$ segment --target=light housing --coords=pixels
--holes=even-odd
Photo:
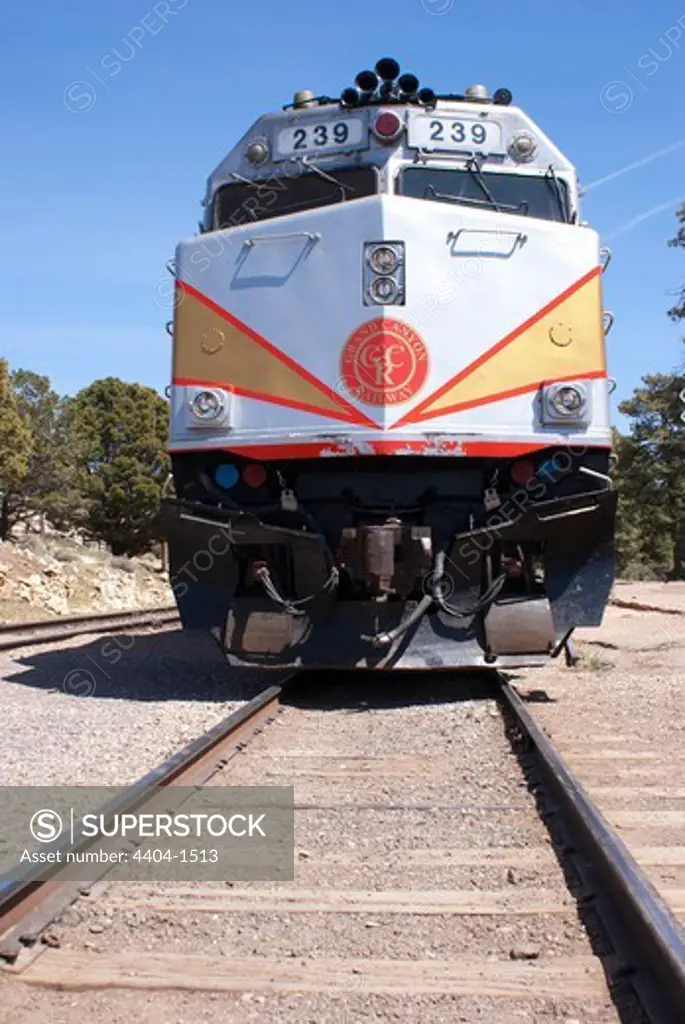
[[[197,392],[190,403],[191,410],[198,419],[209,420],[215,419],[221,415],[224,407],[224,403],[222,395],[217,391],[208,389]]]
[[[586,383],[582,381],[566,381],[544,386],[542,396],[542,417],[545,424],[549,425],[585,423],[589,420],[591,412],[590,397]]]
[[[203,429],[209,430],[218,429],[231,429],[231,415],[233,400],[233,395],[220,388],[195,386],[185,388],[184,417],[185,428],[194,430]]]
[[[258,165],[267,161],[271,156],[268,140],[262,138],[258,138],[249,143],[244,152],[245,157],[252,165]]]
[[[367,258],[372,270],[379,275],[389,275],[394,274],[398,267],[400,260],[400,256],[395,247],[389,245],[382,244],[370,248],[367,253]]]
[[[512,481],[517,484],[523,486],[535,476],[536,468],[534,463],[528,459],[521,459],[512,463],[509,470]]]
[[[224,490],[229,490],[240,480],[240,472],[237,466],[231,463],[221,463],[215,471],[214,476],[215,481],[220,488]]]
[[[242,473],[242,479],[246,486],[255,489],[263,486],[267,479],[267,471],[263,464],[257,462],[253,462],[244,467]]]
[[[377,116],[372,124],[372,130],[375,136],[382,142],[388,143],[396,140],[402,131],[403,127],[402,119],[393,111],[381,111]]]
[[[375,304],[388,305],[396,303],[399,293],[399,287],[397,282],[392,276],[382,276],[374,279],[369,286],[369,292],[372,300]]]
[[[507,106],[511,104],[513,100],[513,94],[508,88],[498,88],[495,92],[493,98],[494,104]]]
[[[316,105],[316,97],[315,93],[307,89],[297,91],[294,95],[293,108],[296,109],[308,108]]]
[[[528,162],[534,158],[538,148],[538,144],[534,135],[528,131],[523,130],[515,133],[509,142],[508,151],[511,157],[518,162]]]
[[[406,275],[405,258],[405,244],[402,240],[385,240],[365,243],[363,254],[363,300],[365,305],[405,305],[405,279]]]
[[[550,401],[556,411],[562,415],[574,415],[581,410],[584,404],[584,395],[576,388],[571,385],[559,389],[559,390]]]

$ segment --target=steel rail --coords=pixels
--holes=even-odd
[[[645,603],[638,601],[619,598],[610,598],[608,603],[618,608],[650,612],[661,614],[676,616],[685,616],[685,609],[680,609]]]
[[[152,801],[161,787],[203,785],[253,736],[272,718],[277,710],[283,685],[272,685],[144,776],[96,812],[109,819],[116,814],[129,813]],[[22,947],[35,941],[46,926],[83,893],[85,883],[59,880],[64,867],[58,864],[49,878],[36,879],[40,869],[28,868],[15,880],[0,882],[0,958],[13,962]],[[89,839],[63,844],[61,852],[84,850],[97,840]],[[108,866],[104,865],[100,877],[107,873]]]
[[[155,626],[178,621],[178,613],[175,607],[168,606],[160,608],[142,609],[120,612],[113,612],[60,617],[53,619],[0,624],[0,650],[8,650],[16,647],[38,645],[88,633],[110,632],[118,629],[139,626]]]
[[[623,972],[628,974],[650,1020],[657,1024],[682,1023],[685,1004],[685,935],[680,925],[638,865],[622,841],[605,819],[529,712],[518,693],[503,677],[499,676],[500,694],[504,705],[536,752],[544,776],[559,804],[561,815],[569,828],[569,837],[588,865],[593,900],[611,940],[620,957]]]

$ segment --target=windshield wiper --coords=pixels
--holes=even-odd
[[[487,185],[483,176],[481,167],[473,156],[467,161],[466,168],[472,178],[482,190],[486,196],[490,205],[494,206],[500,213],[500,208],[493,195]]]
[[[304,156],[299,160],[305,167],[323,179],[336,186],[340,191],[340,200],[343,201],[347,198],[345,194],[346,191],[354,192],[358,191],[353,186],[343,183],[314,164],[311,164]]]
[[[492,202],[468,196],[460,196],[448,193],[438,193],[432,184],[428,184],[424,191],[423,198],[430,196],[440,201],[449,201],[459,204],[465,204],[491,208]],[[522,211],[527,215],[528,209],[527,201],[523,201],[517,205],[509,204],[494,204],[498,212],[507,211],[517,213]]]
[[[545,180],[552,189],[556,197],[562,222],[567,222],[567,215],[561,186],[552,164],[550,164],[545,175]]]
[[[230,172],[230,176],[238,182],[242,184],[245,184],[253,188],[258,189],[265,183],[260,180],[253,180],[248,178],[237,172]],[[253,207],[243,207],[253,222],[257,222],[259,218]]]

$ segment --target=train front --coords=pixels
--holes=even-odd
[[[336,100],[301,92],[287,109],[260,118],[208,179],[203,230],[177,247],[171,438],[176,497],[166,503],[173,587],[185,626],[210,629],[234,665],[420,668],[538,663],[559,652],[575,626],[599,625],[612,580],[614,499],[608,475],[610,445],[601,286],[602,262],[596,232],[579,222],[575,169],[502,89],[491,99],[480,85],[461,95],[437,96],[385,59]]]

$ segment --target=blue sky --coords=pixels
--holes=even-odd
[[[457,0],[323,0],[312,5],[266,0],[247,5],[223,0],[126,0],[105,4],[78,0],[57,4],[42,2],[9,5],[3,16],[0,65],[2,167],[0,273],[3,286],[0,320],[0,350],[11,362],[48,374],[58,390],[69,394],[96,378],[110,374],[164,388],[168,378],[170,345],[163,326],[169,314],[154,301],[153,290],[178,240],[194,232],[206,175],[260,113],[282,106],[298,87],[336,95],[360,69],[389,54],[438,91],[460,91],[472,82],[511,87],[516,99],[576,164],[588,191],[583,214],[614,250],[613,262],[605,277],[605,304],[616,312],[616,324],[609,338],[610,371],[618,380],[616,399],[628,396],[644,373],[670,370],[682,357],[683,326],[671,324],[665,313],[685,275],[685,253],[665,245],[676,229],[675,211],[685,192],[685,1],[658,0],[629,6],[616,0],[521,0],[481,4]]]

